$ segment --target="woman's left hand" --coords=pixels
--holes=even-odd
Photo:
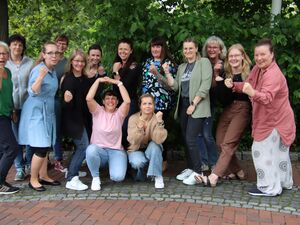
[[[188,114],[186,115],[192,115],[195,110],[196,106],[194,105],[190,105],[187,109],[186,113]]]

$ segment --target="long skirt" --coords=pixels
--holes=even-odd
[[[292,168],[290,159],[289,154],[289,146],[284,145],[281,140],[280,136],[277,130],[273,129],[272,133],[268,137],[262,141],[258,142],[254,140],[252,147],[252,156],[257,175],[257,187],[261,192],[269,194],[274,196],[281,194],[283,188],[286,189],[291,189],[293,185],[292,172]]]

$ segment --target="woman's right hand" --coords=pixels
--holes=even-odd
[[[48,70],[46,66],[42,66],[39,71],[39,76],[43,79],[46,75],[48,72]]]
[[[71,92],[67,90],[66,90],[64,94],[64,101],[68,103],[73,99],[73,96]]]
[[[227,78],[226,80],[225,78],[224,84],[225,84],[227,88],[232,88],[233,87],[233,83],[232,78]]]

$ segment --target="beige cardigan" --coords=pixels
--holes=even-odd
[[[164,127],[163,125],[158,124],[155,114],[154,113],[151,119],[148,123],[146,130],[138,128],[137,124],[138,124],[139,119],[140,115],[140,112],[139,112],[134,114],[129,118],[128,127],[128,135],[127,139],[129,143],[128,151],[136,151],[140,149],[141,148],[145,148],[147,147],[149,142],[153,141],[158,144],[161,144],[166,140],[167,136],[167,131]]]

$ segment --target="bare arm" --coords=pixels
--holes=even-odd
[[[106,82],[104,80],[104,78],[99,78],[95,80],[95,81],[89,90],[89,91],[86,97],[87,105],[89,109],[90,113],[95,112],[96,108],[98,103],[96,102],[94,98],[100,83],[102,82]]]
[[[48,73],[48,69],[44,66],[42,66],[39,71],[39,74],[34,82],[31,87],[32,91],[37,94],[38,92],[39,94],[42,84],[43,80],[47,74]]]

